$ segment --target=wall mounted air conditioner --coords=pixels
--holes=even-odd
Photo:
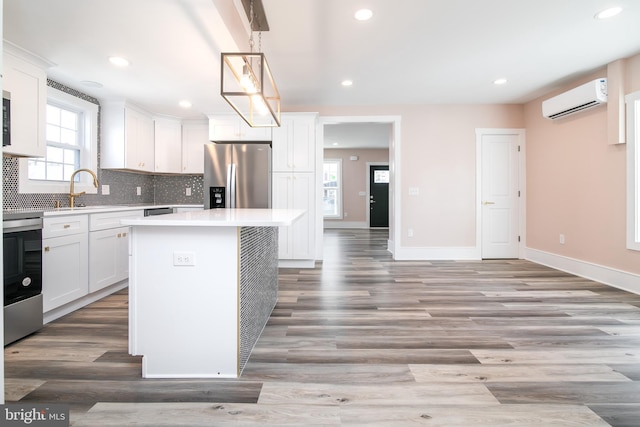
[[[607,102],[607,78],[599,78],[570,90],[542,102],[542,112],[544,117],[550,119],[556,119],[570,115],[602,104]]]

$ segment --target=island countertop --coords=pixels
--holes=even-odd
[[[305,211],[298,209],[213,209],[144,217],[122,219],[121,224],[128,226],[158,226],[199,227],[264,227],[287,226],[303,215]]]

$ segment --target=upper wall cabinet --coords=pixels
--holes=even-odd
[[[149,172],[155,172],[154,143],[154,122],[152,117],[142,110],[122,102],[104,103],[102,112],[103,140],[101,146],[101,167],[107,169],[119,169]]]
[[[316,134],[316,125],[318,118],[317,113],[287,113],[282,115],[281,127],[273,129],[273,136],[272,145],[273,151],[272,155],[273,169],[274,172],[312,172],[315,170]]]
[[[209,140],[214,142],[245,141],[272,141],[272,127],[252,128],[241,118],[237,115],[216,115],[214,116],[209,116]]]
[[[155,130],[154,134],[155,144],[155,172],[160,173],[180,173],[182,168],[182,125],[181,120],[161,117],[157,117],[154,121]]]
[[[44,157],[46,153],[46,68],[51,65],[41,58],[34,56],[12,44],[5,42],[3,46],[3,91],[10,93],[11,129],[11,145],[3,147],[3,153],[7,155],[25,157]]]
[[[209,133],[209,125],[207,121],[196,121],[184,120],[182,126],[182,173],[187,174],[203,174],[204,170],[204,145],[210,142],[208,137]]]

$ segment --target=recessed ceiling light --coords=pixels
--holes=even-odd
[[[507,79],[505,78],[500,78],[493,81],[495,82],[492,82],[496,85],[502,85],[507,83]]]
[[[355,19],[361,21],[366,21],[372,18],[373,14],[373,12],[369,9],[361,9],[357,11],[356,11],[354,15]]]
[[[353,85],[353,81],[349,80],[345,80],[341,82],[342,86],[349,87],[347,86],[351,86]]]
[[[79,82],[83,85],[87,87],[96,88],[102,88],[103,86],[101,83],[93,81],[84,80],[84,81]]]
[[[599,12],[595,16],[596,19],[605,19],[610,18],[617,15],[622,11],[622,7],[612,7]]]
[[[339,146],[339,143],[338,142],[334,142],[333,141],[332,146]]]
[[[179,106],[183,108],[187,109],[192,107],[192,103],[190,101],[186,100],[182,100],[179,102]]]
[[[128,60],[122,57],[114,56],[110,57],[109,56],[109,61],[114,65],[120,67],[126,67],[130,64]]]

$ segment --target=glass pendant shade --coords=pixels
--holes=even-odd
[[[246,122],[252,127],[280,127],[280,98],[277,88],[265,57],[263,53],[234,53],[221,53],[221,95]]]

